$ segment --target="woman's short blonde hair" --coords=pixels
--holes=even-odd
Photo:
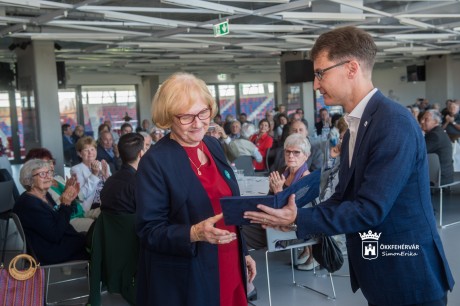
[[[85,147],[86,145],[90,145],[97,149],[97,144],[95,140],[92,137],[88,136],[83,136],[78,140],[76,144],[76,148],[77,152],[81,152]]]
[[[174,116],[180,114],[184,109],[188,109],[200,99],[204,101],[212,111],[211,115],[211,119],[214,118],[218,111],[217,104],[208,89],[204,81],[189,73],[180,72],[172,75],[161,84],[154,97],[152,103],[152,118],[157,127],[164,129],[171,127]]]
[[[26,190],[26,191],[30,191],[32,187],[33,179],[33,172],[38,169],[45,168],[49,170],[51,170],[51,166],[49,161],[40,159],[32,159],[28,161],[22,166],[22,167],[20,171],[19,180],[21,184]]]
[[[295,146],[299,148],[305,155],[309,156],[311,152],[311,145],[309,140],[301,134],[296,133],[287,137],[284,143],[284,148]]]

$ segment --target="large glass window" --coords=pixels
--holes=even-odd
[[[135,86],[125,85],[127,86],[82,86],[82,100],[84,116],[84,124],[86,133],[92,133],[95,139],[98,137],[97,132],[98,126],[107,120],[111,122],[113,131],[118,132],[123,123],[128,122],[133,126],[134,131],[138,124],[138,117],[136,107],[136,103],[137,99],[136,95]]]
[[[11,113],[11,103],[14,101],[10,101],[10,93],[6,91],[2,91],[0,94],[0,139],[5,149],[5,153],[11,161],[15,159],[13,143],[13,138],[14,134],[12,121],[13,117]],[[16,105],[16,114],[18,122],[18,129],[17,134],[19,137],[19,149],[21,157],[17,159],[24,158],[25,154],[24,144],[23,129],[22,119],[21,102],[21,97],[19,93],[15,93],[14,97]]]
[[[218,85],[219,97],[219,105],[220,113],[224,119],[229,115],[233,115],[236,119],[236,92],[235,90],[236,86],[232,84],[226,84],[224,85]]]
[[[241,113],[246,113],[248,120],[256,123],[265,117],[266,112],[273,109],[275,104],[274,93],[274,87],[273,83],[243,83],[239,85],[240,91],[240,107]]]
[[[59,90],[58,94],[59,104],[60,117],[61,125],[66,123],[71,125],[73,130],[78,123],[77,112],[76,94],[74,90]]]

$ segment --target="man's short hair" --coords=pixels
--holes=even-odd
[[[127,133],[129,134],[122,135],[119,140],[118,144],[118,148],[120,155],[121,161],[122,159],[123,164],[127,164],[136,161],[139,153],[144,147],[144,137],[137,133]]]
[[[62,134],[63,133],[67,131],[67,129],[71,126],[68,124],[63,124],[61,127]]]
[[[374,64],[377,51],[377,47],[371,35],[364,31],[355,27],[347,26],[349,27],[341,27],[325,33],[321,34],[316,41],[310,53],[310,58],[313,61],[324,52],[327,52],[328,60],[337,62],[342,61],[349,60],[352,58],[359,60],[361,65],[366,65],[365,70],[371,72]]]

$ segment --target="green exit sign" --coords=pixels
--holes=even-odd
[[[213,26],[214,32],[214,36],[216,37],[223,36],[229,34],[229,26],[228,21],[227,21],[220,23]]]

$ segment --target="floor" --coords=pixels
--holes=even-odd
[[[333,278],[336,295],[336,299],[330,299],[316,292],[302,288],[293,284],[290,263],[290,251],[282,251],[269,254],[272,306],[295,306],[299,305],[332,306],[358,306],[367,304],[361,292],[352,293],[348,275],[348,266],[346,260],[342,269],[335,273]],[[457,240],[460,233],[460,223],[446,228],[439,228],[440,233],[448,260],[455,279],[460,282],[460,262],[458,254],[460,254],[460,245]],[[250,252],[258,266],[258,274],[255,283],[258,293],[258,299],[252,304],[258,306],[265,306],[269,305],[265,254],[264,250]],[[305,284],[332,296],[332,288],[328,277],[324,274],[324,270],[318,270],[316,276],[310,271],[295,271],[295,275],[297,284]],[[444,195],[444,223],[460,220],[460,185]],[[86,279],[75,282],[52,286],[49,297],[50,301],[74,295],[81,295],[86,293]],[[117,306],[128,305],[119,295],[104,293],[102,297],[103,305]],[[449,305],[460,305],[460,290],[457,285],[452,292],[448,294]],[[439,194],[433,194],[433,201],[437,214],[437,219],[439,223]],[[72,275],[82,275],[86,274],[86,268],[72,268]],[[87,299],[81,299],[76,301],[60,303],[59,305],[84,304]],[[51,277],[59,279],[63,278],[62,271],[58,271]]]

